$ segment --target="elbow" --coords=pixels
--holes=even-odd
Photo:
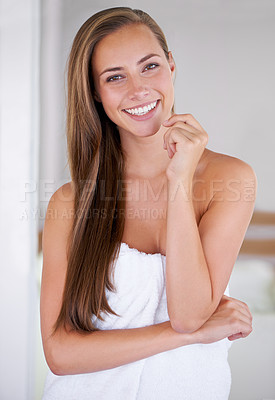
[[[184,321],[177,321],[173,320],[175,321],[170,321],[171,323],[172,329],[178,333],[192,333],[198,330],[203,324],[204,323],[200,323],[197,321],[190,321],[192,320]]]
[[[174,313],[172,318],[170,313],[168,312],[170,319],[171,326],[173,330],[179,333],[192,333],[200,329],[213,313],[216,308],[214,302],[206,308],[198,310],[201,312],[197,312],[193,311],[188,313],[184,313],[181,309],[180,313],[177,309],[177,313]]]
[[[53,374],[58,376],[62,376],[66,375],[62,370],[57,364],[47,362],[49,368]]]
[[[62,365],[57,359],[53,357],[49,357],[45,356],[47,364],[49,368],[53,374],[58,376],[62,376],[66,375],[66,374]]]
[[[54,375],[61,376],[67,375],[66,368],[64,368],[65,364],[63,358],[62,360],[62,355],[60,356],[57,354],[59,353],[57,349],[52,346],[45,349],[44,350],[45,358],[48,366],[51,371]]]
[[[61,376],[67,375],[66,374],[64,370],[60,364],[54,360],[53,362],[52,360],[49,362],[47,361],[48,366],[51,371],[54,375]]]

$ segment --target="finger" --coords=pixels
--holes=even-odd
[[[166,140],[167,142],[167,137],[173,136],[174,142],[176,142],[176,134],[179,134],[178,139],[181,140],[182,134],[186,136],[187,138],[193,142],[197,142],[198,140],[206,144],[208,140],[208,135],[204,132],[199,131],[190,126],[187,125],[181,121],[180,121],[176,123],[167,130],[163,136],[164,143]]]
[[[232,304],[234,304],[242,307],[248,310],[249,310],[248,305],[244,302],[243,302],[240,300],[239,299],[224,295],[223,295],[221,299],[221,301],[227,301],[229,305]]]
[[[188,131],[198,134],[202,132],[201,131],[191,125],[188,124],[181,120],[179,120],[175,121],[175,122],[165,126],[168,128],[179,128]]]
[[[167,150],[169,158],[172,158],[175,152],[173,151],[170,145],[168,145]]]
[[[253,319],[250,313],[244,308],[237,306],[239,307],[235,308],[236,306],[232,308],[229,308],[226,312],[226,314],[232,323],[236,323],[236,324],[240,323],[244,323],[249,325],[252,326],[252,321]],[[222,307],[218,312],[219,316],[223,316],[225,311]]]
[[[169,153],[168,153],[171,159],[173,156],[176,152],[176,144],[174,143],[169,143],[168,141],[168,147]]]
[[[244,322],[245,323],[250,325],[250,326],[252,325],[252,321],[253,319],[249,314],[245,312],[243,308],[239,310],[238,311],[239,315],[238,318],[239,320]]]
[[[252,330],[252,320],[249,315],[248,315],[243,312],[243,308],[238,310],[233,310],[230,314],[229,319],[230,323],[234,329],[235,330],[234,334],[241,332],[245,335],[247,336]]]
[[[235,298],[226,296],[227,295],[223,295],[223,298],[228,301],[229,306],[232,305],[239,307],[241,307],[241,308],[245,314],[250,316],[252,320],[252,318],[253,318],[249,308],[247,304]]]
[[[174,143],[172,143],[171,146],[173,153],[177,152],[176,151],[176,144]]]
[[[231,341],[238,339],[243,337],[243,335],[240,331],[240,333],[234,334],[229,336],[228,339]]]
[[[252,316],[247,310],[243,308],[239,308],[239,309],[232,311],[232,316],[235,320],[243,322],[252,326],[253,317]]]
[[[253,329],[251,323],[248,323],[241,321],[238,322],[238,327],[233,334],[234,335],[242,334],[242,337],[246,337],[251,333]]]
[[[252,326],[247,325],[249,326],[243,328],[240,332],[233,334],[228,337],[229,340],[233,340],[241,338],[244,338],[248,336],[253,331]]]
[[[179,121],[183,121],[184,123],[194,127],[194,128],[199,130],[204,131],[204,130],[197,120],[190,114],[173,114],[169,119],[163,122],[163,125],[166,126],[170,126],[174,124],[175,122]]]
[[[252,333],[252,328],[246,332],[241,332],[242,338],[244,338],[248,336]]]
[[[198,135],[188,131],[184,130],[179,131],[176,129],[174,130],[172,129],[167,136],[166,141],[166,143],[171,145],[171,144],[175,143],[175,144],[193,142],[193,143],[197,141],[198,139]]]

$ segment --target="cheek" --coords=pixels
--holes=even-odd
[[[117,96],[117,94],[112,91],[105,90],[107,91],[101,91],[101,99],[103,107],[107,115],[110,116],[110,114],[113,114],[117,109],[119,102],[119,96]]]
[[[166,97],[174,94],[174,87],[171,75],[170,74],[168,71],[164,71],[158,78],[158,83],[160,90]]]
[[[166,111],[171,109],[174,103],[174,89],[173,82],[171,82],[171,79],[167,79],[167,77],[166,76],[166,80],[163,80],[161,90],[164,95],[163,102],[163,106]]]

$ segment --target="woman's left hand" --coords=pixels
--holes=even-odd
[[[164,136],[164,147],[168,152],[169,157],[172,159],[167,168],[166,173],[168,179],[172,179],[183,178],[192,181],[192,179],[198,163],[208,142],[208,135],[195,118],[190,114],[173,114],[167,121],[163,122],[163,126],[168,128]]]

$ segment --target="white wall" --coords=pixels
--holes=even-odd
[[[69,180],[69,173],[66,164],[65,110],[65,89],[64,84],[65,80],[62,54],[63,50],[63,26],[62,22],[63,4],[63,0],[48,0],[42,1],[41,14],[41,50],[40,65],[41,77],[40,81],[41,89],[41,99],[40,106],[41,110],[40,127],[39,187],[40,197],[40,209],[39,228],[42,229],[49,198],[54,191],[65,182]]]
[[[0,72],[0,190],[0,274],[0,312],[1,318],[0,341],[0,400],[32,400],[34,384],[34,351],[35,329],[38,316],[38,294],[35,276],[37,244],[37,221],[33,213],[38,211],[38,195],[36,187],[38,181],[39,95],[39,14],[39,0],[2,0],[0,4],[0,31],[1,35],[0,50],[1,67]]]

